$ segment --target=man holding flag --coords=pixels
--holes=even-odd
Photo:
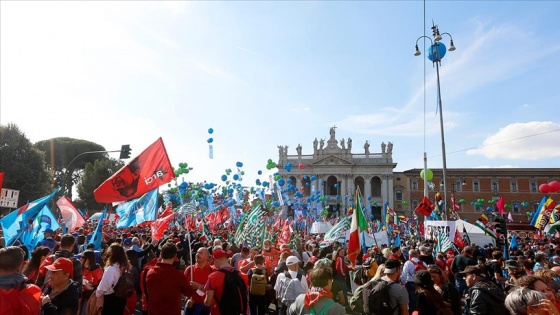
[[[357,257],[360,251],[361,244],[360,241],[360,234],[368,228],[368,224],[363,214],[362,207],[360,203],[360,197],[361,199],[359,187],[356,192],[356,206],[354,210],[352,215],[352,219],[350,227],[350,233],[348,247],[348,257],[353,266],[355,266]]]

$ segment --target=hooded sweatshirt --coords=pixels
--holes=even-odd
[[[39,287],[31,284],[26,284],[27,278],[21,274],[15,272],[15,274],[0,276],[0,294],[2,297],[2,302],[0,302],[0,314],[38,314],[40,307],[40,301],[41,291]]]
[[[319,314],[324,307],[330,302],[333,301],[331,292],[322,288],[313,288],[305,294],[302,294],[297,297],[295,302],[289,307],[287,314],[290,315],[297,315],[310,314],[310,307],[313,307],[316,313]],[[345,307],[335,302],[326,309],[325,315],[337,315],[346,313]]]

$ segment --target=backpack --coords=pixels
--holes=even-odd
[[[392,307],[390,302],[389,287],[397,282],[388,282],[382,279],[379,279],[375,281],[370,281],[366,286],[363,291],[364,311],[365,314],[381,315],[383,314],[388,315],[392,314],[398,308],[398,304],[394,307]]]
[[[266,275],[261,272],[263,271],[257,268],[254,268],[250,271],[252,271],[252,275],[251,277],[249,293],[253,295],[257,295],[264,296],[266,291],[267,279]]]
[[[299,269],[296,278],[300,281],[295,281],[295,279],[292,279],[290,273],[287,271],[284,272],[285,277],[282,281],[280,286],[279,295],[279,301],[285,305],[289,307],[296,299],[300,294],[306,293],[303,288],[301,282],[303,275]]]
[[[247,289],[244,281],[237,270],[227,271],[223,269],[219,269],[218,271],[224,273],[224,287],[222,296],[218,302],[218,304],[221,315],[233,315],[246,314],[247,310]]]
[[[126,299],[131,296],[135,293],[135,282],[134,275],[130,272],[128,270],[124,270],[116,283],[113,288],[115,296],[122,299]]]
[[[313,306],[312,305],[309,309],[310,311],[310,315],[324,315],[325,313],[331,305],[332,305],[336,302],[334,300],[330,300],[332,301],[327,302],[323,307],[319,313],[316,313],[316,312]]]
[[[426,266],[425,266],[423,261],[420,260],[419,263],[415,263],[413,260],[409,260],[414,264],[414,273],[418,272],[420,270],[427,270]]]
[[[0,311],[0,315],[10,315],[14,314],[29,315],[35,315],[39,313],[40,307],[40,300],[41,292],[40,288],[34,285],[23,283],[19,289],[13,288],[8,290],[4,289],[0,289]]]

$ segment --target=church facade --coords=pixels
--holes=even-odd
[[[286,179],[290,179],[292,184],[297,187],[302,187],[302,193],[306,198],[317,190],[321,190],[326,199],[324,202],[334,214],[345,215],[348,208],[353,206],[356,189],[360,189],[364,202],[363,207],[372,209],[372,214],[377,218],[381,218],[381,209],[385,201],[392,205],[394,197],[393,188],[394,175],[393,170],[397,164],[393,162],[392,155],[393,144],[382,142],[379,147],[380,152],[371,152],[369,140],[358,148],[354,148],[351,138],[336,139],[336,127],[331,127],[329,133],[329,137],[327,141],[315,138],[312,144],[312,154],[303,154],[303,149],[301,145],[296,146],[296,154],[289,154],[287,146],[278,145],[279,157],[277,165],[280,175]],[[289,171],[284,167],[289,164],[293,167]]]

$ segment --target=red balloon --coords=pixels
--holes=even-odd
[[[551,190],[551,186],[550,188],[549,184],[541,184],[539,187],[539,191],[544,194],[548,194]]]
[[[299,165],[299,169],[304,169],[305,167],[305,165],[303,163],[299,163],[298,167]]]
[[[553,182],[548,183],[548,185],[550,188],[550,192],[560,192],[560,182],[556,181],[551,181]]]

